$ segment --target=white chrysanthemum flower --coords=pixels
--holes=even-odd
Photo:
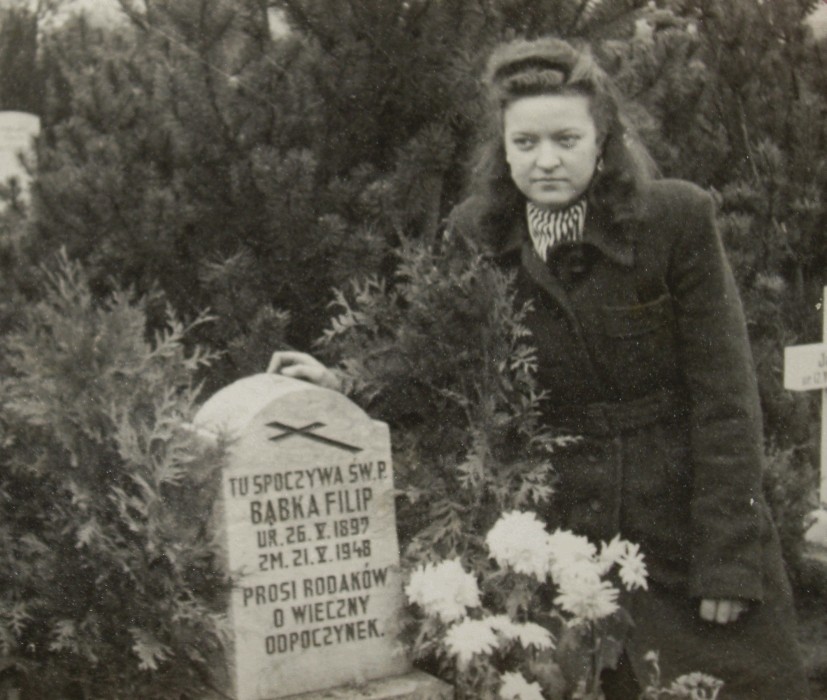
[[[596,554],[596,548],[586,537],[572,533],[571,531],[557,529],[548,536],[548,543],[555,558],[576,560],[593,558]]]
[[[546,628],[534,623],[529,622],[515,625],[516,638],[518,639],[522,647],[527,649],[531,646],[538,650],[553,649],[555,645],[552,635]]]
[[[602,542],[597,560],[601,567],[601,575],[605,575],[627,552],[627,542],[621,538],[618,533],[609,543]]]
[[[640,588],[647,590],[648,586],[647,577],[648,573],[647,568],[642,555],[639,550],[639,545],[627,542],[625,552],[618,561],[620,578],[627,590],[631,591]]]
[[[677,697],[687,698],[691,700],[716,700],[723,685],[722,681],[712,676],[699,672],[694,672],[678,677],[672,684],[669,689],[669,693]]]
[[[436,564],[426,564],[414,570],[405,591],[410,602],[419,605],[428,616],[437,616],[444,621],[449,622],[463,618],[466,613],[466,608],[480,606],[480,594],[475,577],[464,570],[458,560],[447,560]]]
[[[554,639],[550,632],[545,628],[534,623],[518,623],[513,621],[506,615],[490,616],[484,619],[491,629],[509,640],[517,640],[525,649],[533,645],[537,650],[554,648]]]
[[[618,610],[617,598],[620,592],[608,582],[586,578],[579,579],[573,578],[564,578],[559,582],[560,593],[555,599],[554,603],[573,616],[572,624],[599,620],[612,614]]]
[[[517,639],[519,632],[519,625],[511,620],[507,615],[501,614],[500,615],[490,616],[483,619],[495,633],[499,633],[508,640]]]
[[[543,581],[549,573],[549,557],[547,543],[548,535],[543,524],[533,513],[513,511],[502,515],[486,536],[486,542],[492,557],[503,567],[511,567],[515,572],[531,575]]]
[[[467,666],[475,654],[485,654],[490,653],[498,647],[497,637],[487,621],[466,619],[452,625],[448,630],[445,637],[445,643],[450,654],[457,657],[458,664],[462,667]]]
[[[507,672],[502,675],[502,684],[499,693],[501,700],[543,700],[542,690],[538,682],[530,683],[519,673],[511,672]]]
[[[568,531],[558,529],[547,538],[547,544],[552,560],[551,571],[552,577],[556,580],[562,576],[564,572],[574,564],[588,562],[596,566],[594,561],[597,551],[595,546],[585,537],[576,535]]]
[[[582,559],[559,562],[555,563],[552,573],[552,577],[559,587],[575,587],[581,584],[588,587],[592,587],[598,586],[602,578],[603,569],[599,563],[594,560]]]

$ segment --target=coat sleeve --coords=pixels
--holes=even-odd
[[[763,450],[761,414],[756,379],[741,301],[716,225],[712,197],[695,187],[690,202],[672,215],[685,216],[679,226],[683,233],[674,244],[668,277],[677,321],[680,366],[688,392],[693,482],[691,509],[691,533],[690,594],[701,598],[761,600],[763,594],[761,569],[763,528],[767,518],[761,490]]]

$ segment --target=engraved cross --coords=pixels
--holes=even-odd
[[[278,441],[293,436],[302,436],[314,441],[341,448],[353,453],[361,452],[362,448],[358,447],[314,433],[319,428],[325,427],[325,423],[316,422],[300,427],[295,427],[278,421],[274,421],[267,424],[267,427],[276,428],[284,431],[269,438],[270,441]]]

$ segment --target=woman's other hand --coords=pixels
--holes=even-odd
[[[312,356],[306,353],[291,351],[277,351],[273,355],[268,366],[267,371],[285,376],[307,381],[322,387],[341,392],[341,383],[332,371]]]
[[[703,599],[700,604],[700,615],[703,620],[720,624],[725,624],[736,621],[741,614],[746,610],[747,606],[744,601],[735,599]]]

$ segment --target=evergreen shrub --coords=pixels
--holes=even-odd
[[[95,302],[83,269],[62,255],[45,276],[41,299],[24,307],[20,326],[4,338],[3,349],[9,370],[0,383],[0,498],[0,652],[4,674],[15,676],[26,698],[180,698],[209,688],[222,642],[227,579],[216,560],[216,547],[207,526],[213,498],[217,495],[221,448],[204,448],[186,428],[200,389],[193,376],[214,356],[198,348],[185,352],[182,342],[194,325],[184,326],[171,311],[165,329],[146,339],[146,302],[118,289],[102,303]]]
[[[328,357],[340,359],[338,368],[347,391],[375,417],[390,422],[394,436],[394,467],[401,498],[397,522],[404,556],[410,564],[462,556],[481,571],[489,565],[481,537],[504,511],[542,505],[551,491],[551,454],[569,439],[554,434],[540,418],[544,395],[536,385],[536,354],[523,322],[526,309],[515,306],[512,277],[501,271],[469,242],[451,244],[448,250],[438,254],[419,242],[405,241],[400,249],[396,274],[389,282],[376,277],[353,282],[348,290],[336,292],[335,315],[318,345]]]
[[[807,449],[791,448],[784,450],[771,447],[767,450],[764,475],[764,491],[771,509],[773,511],[788,569],[795,583],[802,584],[804,545],[804,532],[809,523],[808,514],[818,505],[812,487],[815,476]]]

